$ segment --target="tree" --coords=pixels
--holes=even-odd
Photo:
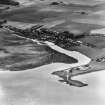
[[[19,5],[19,2],[18,2],[11,0],[0,0],[0,4],[12,5],[16,5],[14,6]]]

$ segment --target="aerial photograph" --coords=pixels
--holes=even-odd
[[[0,0],[0,105],[105,105],[105,0]]]

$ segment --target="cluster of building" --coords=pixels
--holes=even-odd
[[[30,27],[32,28],[28,28],[24,29],[15,27],[9,25],[4,27],[9,28],[7,29],[11,30],[16,34],[20,35],[20,36],[32,39],[35,39],[39,41],[48,41],[53,43],[63,48],[66,48],[67,49],[74,46],[79,46],[84,45],[92,48],[96,48],[97,47],[93,44],[85,42],[79,41],[80,38],[83,38],[88,35],[84,33],[85,34],[77,35],[77,36],[74,34],[68,31],[64,31],[60,32],[51,30],[52,29],[44,28],[43,29],[43,25],[37,25]]]
[[[20,36],[32,39],[36,39],[40,41],[47,41],[52,42],[57,45],[63,48],[68,48],[72,46],[80,46],[78,45],[82,44],[77,41],[73,39],[75,39],[75,35],[74,34],[69,32],[70,31],[66,31],[60,32],[54,31],[50,29],[46,28],[42,28],[42,25],[38,25],[34,26],[30,27],[32,28],[22,29],[16,27],[10,26],[6,26],[6,29],[7,27],[10,31],[11,30],[16,34],[20,35]]]

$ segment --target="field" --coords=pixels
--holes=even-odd
[[[53,50],[47,46],[43,45],[39,45],[36,43],[29,40],[27,40],[23,38],[24,39],[17,37],[18,36],[12,34],[5,31],[4,32],[0,32],[0,41],[1,39],[0,44],[0,50],[1,48],[0,53],[1,53],[0,60],[0,68],[10,70],[17,71],[22,70],[26,70],[37,67],[53,63],[59,63],[57,62],[66,63],[76,63],[77,61],[77,60],[71,57],[68,58],[68,56],[64,54],[60,54],[59,52]]]
[[[98,9],[98,7],[96,6],[89,6],[73,5],[74,4],[66,5],[50,5],[50,3],[44,4],[41,3],[41,4],[23,7],[21,7],[11,10],[13,9],[8,10],[0,15],[0,18],[5,19],[9,20],[7,21],[21,22],[30,23],[39,24],[43,24],[47,27],[49,27],[55,30],[59,31],[68,30],[74,33],[77,33],[88,32],[94,29],[101,28],[105,27],[103,26],[105,25],[97,24],[96,26],[97,21],[99,18],[99,16],[94,14]],[[95,23],[90,22],[86,23],[85,22],[83,23],[78,21],[76,21],[80,19],[87,19],[87,21],[94,21]],[[84,12],[84,14],[81,13]]]

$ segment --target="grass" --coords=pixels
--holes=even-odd
[[[31,68],[35,68],[41,66],[53,63],[76,63],[77,61],[77,60],[64,54],[62,54],[54,50],[53,50],[47,46],[43,45],[39,45],[35,43],[33,43],[30,41],[26,43],[25,39],[21,40],[23,39],[17,37],[16,35],[10,34],[8,36],[8,33],[1,31],[0,34],[0,40],[1,38],[0,45],[0,54],[2,54],[4,55],[0,57],[0,68],[8,69],[13,71],[20,70],[27,70]],[[19,43],[22,42],[21,44]],[[5,49],[5,53],[4,51]]]
[[[5,19],[3,18],[10,20],[11,21],[26,22],[27,23],[40,22],[47,18],[50,18],[57,17],[61,14],[57,12],[52,12],[48,11],[40,12],[37,10],[40,9],[36,6],[33,7],[27,7],[20,9],[15,10],[8,12],[7,12],[3,14],[1,14],[0,18],[1,18]]]

